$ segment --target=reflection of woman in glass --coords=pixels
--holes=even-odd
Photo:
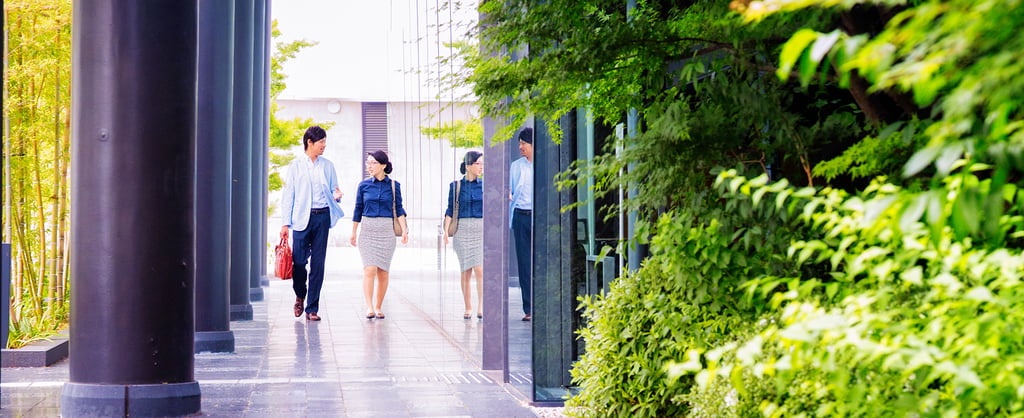
[[[448,204],[445,214],[444,230],[448,231],[453,222],[457,224],[457,229],[453,237],[453,246],[460,262],[461,280],[461,287],[465,305],[464,319],[470,319],[472,314],[471,279],[474,273],[476,277],[477,309],[477,317],[482,319],[482,243],[483,191],[482,178],[483,166],[482,153],[475,151],[468,151],[459,170],[465,175],[462,179],[452,182],[449,187]],[[444,243],[448,244],[448,232],[444,234]]]
[[[367,307],[366,318],[385,319],[382,309],[382,303],[388,287],[390,265],[396,248],[395,235],[393,227],[393,217],[397,217],[402,227],[402,244],[408,243],[408,229],[406,223],[400,184],[386,175],[392,173],[392,166],[385,152],[379,150],[369,154],[366,160],[366,170],[370,177],[364,180],[358,185],[353,216],[353,226],[350,244],[358,247],[364,267],[364,279],[363,286],[365,303]],[[375,276],[377,280],[377,294],[374,300],[374,280]],[[362,232],[356,235],[360,224],[364,225]]]

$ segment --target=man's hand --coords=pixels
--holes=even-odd
[[[340,201],[343,196],[343,194],[341,191],[340,187],[336,187],[334,191],[333,196],[335,201]]]
[[[289,226],[282,226],[281,228],[280,237],[282,239],[287,241],[288,237]]]

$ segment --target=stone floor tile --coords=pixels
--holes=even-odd
[[[437,274],[395,269],[392,273],[392,284],[383,310],[389,315],[386,320],[367,320],[362,317],[361,275],[358,253],[351,247],[331,247],[328,251],[328,264],[320,314],[325,320],[313,323],[293,317],[290,307],[294,300],[290,281],[271,281],[262,301],[252,302],[254,320],[230,322],[235,339],[235,353],[202,353],[195,355],[195,376],[202,394],[202,417],[330,417],[493,416],[525,417],[536,415],[512,393],[518,390],[489,378],[480,370],[481,322],[461,320],[461,306],[441,308],[439,297],[460,306],[457,287],[438,289]],[[61,386],[68,381],[68,359],[46,368],[3,369],[0,373],[0,416],[59,416]],[[513,378],[521,391],[530,390],[528,378],[520,378],[528,368],[529,346],[512,347]],[[510,340],[529,339],[529,327],[511,317]],[[510,300],[518,300],[518,294],[510,293]]]

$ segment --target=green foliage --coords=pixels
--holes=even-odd
[[[595,195],[629,187],[638,193],[622,204],[641,215],[639,240],[651,242],[651,255],[638,271],[624,272],[608,294],[583,300],[586,350],[571,373],[582,391],[567,402],[568,412],[586,416],[961,416],[1024,415],[1021,370],[1021,299],[1024,154],[1024,55],[1021,0],[881,1],[800,0],[660,2],[639,1],[628,11],[620,1],[510,1],[483,4],[482,53],[468,61],[484,115],[504,120],[512,130],[534,116],[551,128],[568,112],[583,108],[596,122],[615,127],[631,109],[640,114],[638,133],[612,140],[602,156],[576,164],[560,178],[560,187],[593,184]],[[716,166],[738,168],[715,177],[707,175]]]
[[[764,74],[765,68],[789,34],[806,24],[824,28],[835,19],[835,12],[809,10],[797,16],[780,16],[755,25],[743,25],[723,1],[698,1],[680,5],[642,1],[627,14],[621,2],[564,0],[539,3],[522,1],[488,2],[482,6],[481,46],[484,51],[524,51],[528,45],[529,56],[518,60],[502,54],[468,56],[467,63],[474,71],[467,81],[474,85],[484,114],[506,121],[506,129],[514,129],[530,117],[541,118],[557,142],[560,136],[558,119],[572,109],[585,108],[592,119],[612,126],[623,121],[623,115],[632,109],[640,114],[640,133],[617,144],[618,155],[580,165],[564,179],[600,178],[610,189],[633,183],[645,188],[629,209],[669,207],[713,181],[707,173],[715,166],[752,165],[773,173],[773,178],[787,178],[805,184],[820,184],[813,171],[816,164],[836,155],[864,134],[862,116],[847,94],[832,84],[799,89]],[[510,132],[497,132],[494,137],[508,137]],[[633,167],[620,177],[622,167]]]
[[[887,173],[894,176],[901,172],[904,165],[910,158],[915,150],[919,149],[927,142],[927,138],[919,132],[917,121],[911,121],[907,123],[897,122],[889,125],[876,135],[868,136],[853,144],[840,155],[830,160],[819,164],[814,167],[814,174],[830,181],[839,176],[848,175],[855,179],[866,178],[870,179],[881,173]]]
[[[672,376],[694,376],[703,390],[721,392],[723,383],[749,404],[758,404],[764,416],[823,415],[941,416],[976,415],[983,416],[1024,414],[1024,395],[1017,390],[1024,381],[1019,372],[1024,365],[1020,335],[1024,314],[1019,308],[1024,300],[1024,266],[1019,245],[1024,232],[1023,191],[1008,184],[991,191],[992,181],[980,179],[972,171],[964,170],[945,180],[941,189],[914,193],[877,181],[860,196],[827,189],[808,196],[723,173],[718,186],[728,199],[745,199],[744,186],[763,196],[762,204],[785,208],[788,215],[813,231],[805,239],[793,241],[786,254],[801,266],[828,267],[816,276],[755,275],[743,286],[752,304],[759,300],[772,308],[756,335],[695,353],[670,367]],[[956,221],[961,196],[998,196],[979,202],[978,212],[985,213],[988,204],[1010,207],[996,222],[1006,239],[1001,246],[991,246],[981,233],[972,234]],[[770,390],[746,391],[746,381],[771,382]],[[805,385],[815,385],[814,390],[794,396]]]
[[[879,414],[883,416],[1021,413],[1024,399],[1017,391],[1024,356],[1018,334],[1024,325],[1021,250],[1016,250],[1024,236],[1024,191],[1008,184],[991,191],[994,182],[973,175],[986,167],[977,166],[946,179],[941,190],[913,192],[877,181],[860,196],[833,189],[791,188],[786,181],[767,184],[764,175],[748,181],[733,170],[722,172],[715,184],[717,205],[705,205],[703,209],[661,216],[652,239],[652,254],[639,271],[627,273],[613,284],[610,293],[584,301],[589,327],[580,332],[588,349],[572,372],[584,390],[566,403],[579,416],[815,416]],[[1011,207],[996,223],[1004,244],[994,247],[981,229],[974,232],[956,220],[962,196],[999,196],[974,202],[979,213],[987,212],[987,204]]]
[[[846,85],[855,73],[871,82],[873,90],[907,92],[917,106],[924,108],[934,107],[935,118],[923,126],[924,135],[929,139],[928,147],[920,148],[905,169],[906,175],[916,175],[932,164],[941,175],[951,173],[954,162],[961,158],[1013,166],[1016,170],[1024,169],[1024,122],[1020,122],[1024,114],[1024,78],[1024,39],[1013,29],[1024,25],[1024,11],[1020,0],[966,0],[944,1],[918,1],[912,6],[899,9],[885,23],[884,29],[875,33],[848,34],[838,30],[824,33],[809,29],[800,30],[785,44],[780,60],[780,76],[787,78],[792,68],[799,68],[800,83],[807,85],[817,73],[826,76],[834,71]],[[775,0],[770,2],[751,2],[750,7],[739,7],[747,19],[756,20],[777,13],[816,7],[837,7],[846,9],[869,3],[864,1],[829,1]]]
[[[446,122],[437,127],[421,126],[420,133],[432,139],[448,140],[452,148],[480,148],[484,146],[483,127],[480,118],[475,118],[470,120],[456,120],[451,123]]]
[[[529,51],[529,58],[514,60],[504,55],[486,55],[467,60],[473,72],[469,80],[473,84],[484,114],[507,118],[510,127],[517,127],[528,117],[539,116],[550,129],[558,129],[557,119],[574,108],[588,108],[599,119],[617,122],[626,109],[639,109],[642,116],[647,105],[665,94],[674,95],[671,86],[691,83],[728,64],[718,58],[732,59],[742,55],[742,64],[753,64],[762,46],[750,41],[766,34],[747,31],[742,26],[728,23],[738,21],[734,16],[727,16],[724,2],[698,1],[687,7],[665,6],[641,1],[628,17],[621,1],[575,1],[567,0],[543,2],[521,1],[485,2],[481,7],[481,46],[484,51],[516,53]],[[673,71],[665,71],[668,65],[678,66],[689,60],[697,61]],[[551,137],[560,138],[557,131]],[[508,137],[500,132],[496,137]]]
[[[692,387],[692,380],[669,380],[668,365],[699,349],[707,349],[733,340],[745,331],[749,332],[768,306],[760,301],[747,297],[743,284],[753,277],[795,274],[795,263],[783,255],[788,242],[801,230],[779,214],[789,212],[762,201],[762,195],[753,193],[754,187],[737,183],[737,193],[746,197],[722,203],[716,199],[693,203],[688,209],[662,214],[655,226],[657,232],[651,239],[651,255],[639,270],[626,273],[614,282],[608,294],[586,299],[582,303],[589,326],[580,332],[586,343],[586,352],[572,370],[573,378],[584,390],[566,403],[573,413],[582,416],[679,416],[692,410],[686,398]],[[762,175],[757,181],[763,184],[768,180]],[[783,190],[785,182],[772,186]],[[808,189],[800,194],[814,193]]]

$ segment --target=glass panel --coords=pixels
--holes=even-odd
[[[510,383],[527,396],[532,393],[532,322],[521,320],[526,312],[523,301],[523,290],[520,279],[519,256],[519,249],[525,249],[526,259],[530,260],[532,253],[532,242],[527,238],[524,244],[517,245],[515,237],[515,226],[509,233],[509,241],[507,245],[509,257],[508,300],[508,351],[509,377]],[[509,170],[509,177],[502,180],[510,183],[513,162],[523,157],[519,144],[518,137],[505,141],[508,159],[505,163]],[[524,219],[528,225],[527,230],[533,229],[530,215],[521,212],[517,214],[513,213],[509,216],[515,216],[514,222]],[[532,266],[532,261],[524,261],[527,266]],[[529,182],[534,183],[531,176]],[[535,191],[535,186],[530,188]]]
[[[414,310],[410,313],[427,317],[435,328],[424,332],[445,332],[450,344],[432,355],[449,371],[457,372],[480,367],[482,352],[480,337],[481,321],[475,317],[476,302],[471,320],[465,320],[458,259],[450,242],[445,244],[442,229],[450,182],[462,177],[459,167],[467,148],[466,144],[453,142],[454,136],[437,133],[438,128],[451,128],[456,121],[472,119],[475,113],[475,102],[456,102],[455,92],[444,91],[438,83],[456,69],[453,64],[444,62],[438,58],[456,53],[449,45],[463,35],[457,28],[475,20],[476,9],[456,11],[420,1],[393,5],[390,37],[402,45],[388,57],[400,70],[391,75],[394,93],[389,103],[390,148],[396,165],[393,177],[403,185],[403,195],[409,215],[410,239],[408,245],[399,244],[393,265],[402,267],[391,281],[388,299],[401,298]]]

